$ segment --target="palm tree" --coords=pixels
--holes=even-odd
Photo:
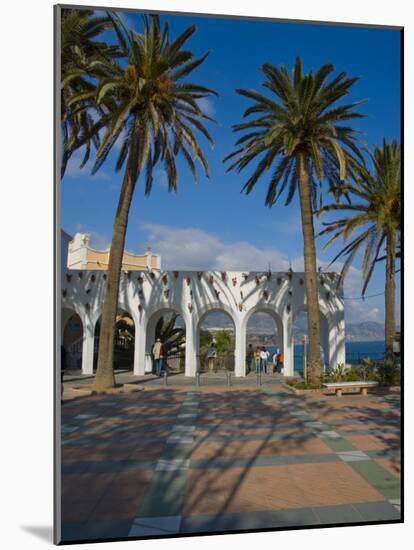
[[[166,350],[167,356],[168,357],[182,353],[185,348],[185,328],[183,327],[176,326],[176,322],[178,317],[178,313],[173,313],[170,318],[161,317],[157,323],[155,330],[155,341],[158,337],[163,344]]]
[[[96,60],[92,64],[93,68],[102,71],[96,91],[80,93],[83,100],[97,101],[100,105],[108,99],[116,105],[109,124],[96,155],[92,173],[96,173],[102,165],[116,142],[122,142],[115,169],[120,170],[125,167],[119,201],[115,216],[103,307],[98,363],[94,386],[98,391],[114,386],[113,359],[114,328],[117,308],[121,266],[129,212],[136,183],[143,170],[145,179],[145,194],[149,195],[152,188],[154,167],[161,162],[167,175],[169,191],[176,191],[178,178],[176,163],[176,158],[180,153],[195,178],[196,174],[195,161],[199,161],[208,177],[208,165],[194,132],[199,131],[213,145],[213,140],[203,124],[203,119],[208,119],[200,107],[199,100],[216,93],[208,88],[182,80],[202,64],[208,53],[196,60],[191,52],[183,49],[184,45],[197,29],[193,24],[174,40],[170,41],[167,22],[161,30],[159,16],[143,17],[143,33],[127,30],[116,14],[110,14],[122,53],[127,61],[122,65],[113,60],[109,61]],[[69,103],[78,101],[76,95]]]
[[[95,124],[90,100],[85,100],[81,97],[75,102],[69,104],[70,98],[82,92],[94,91],[96,84],[92,79],[96,76],[91,66],[92,61],[100,60],[108,60],[121,54],[116,45],[109,45],[96,39],[104,32],[113,26],[109,16],[95,16],[93,10],[83,9],[61,8],[61,122],[63,141],[61,169],[61,177],[64,175],[69,159],[76,150],[84,147],[84,154],[81,166],[85,165],[89,159],[92,146],[99,148],[99,131],[103,126],[103,116],[105,112],[105,104],[100,106],[96,103],[93,108],[100,120],[99,125]]]
[[[341,273],[341,279],[345,276],[357,253],[364,250],[362,261],[363,281],[362,296],[364,296],[377,262],[385,259],[385,343],[387,356],[393,357],[393,341],[395,334],[395,261],[398,256],[398,247],[401,225],[401,151],[396,139],[389,143],[384,140],[382,147],[375,148],[373,153],[368,152],[373,168],[372,172],[364,165],[358,166],[354,173],[352,180],[346,187],[346,195],[351,201],[326,205],[320,212],[340,211],[349,215],[345,218],[323,224],[327,227],[320,234],[333,234],[326,244],[325,248],[340,238],[349,243],[334,257],[333,262],[342,257],[346,258]]]
[[[303,74],[301,58],[297,58],[291,75],[284,66],[278,68],[268,63],[260,68],[265,77],[264,87],[272,93],[271,97],[252,90],[236,90],[239,94],[254,102],[244,113],[244,118],[254,113],[259,115],[252,120],[233,126],[235,132],[243,131],[244,135],[236,142],[237,149],[226,157],[225,161],[235,157],[228,169],[240,172],[253,161],[258,161],[252,175],[241,190],[249,194],[263,176],[269,174],[266,205],[272,207],[283,192],[287,190],[286,205],[290,203],[297,190],[299,194],[304,246],[304,259],[308,317],[309,351],[309,383],[321,384],[320,326],[313,216],[316,206],[318,193],[322,199],[322,180],[326,180],[331,191],[337,193],[349,169],[354,156],[362,157],[356,145],[356,132],[350,127],[338,125],[343,121],[362,117],[354,109],[359,103],[337,103],[347,95],[358,78],[349,78],[343,71],[327,82],[328,77],[334,69],[330,64],[324,65],[315,72]]]

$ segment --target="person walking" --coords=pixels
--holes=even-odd
[[[154,344],[152,349],[152,353],[154,360],[155,372],[156,376],[161,376],[161,372],[163,367],[164,358],[165,356],[164,347],[160,339],[161,338],[157,338],[155,343]]]
[[[256,374],[259,374],[261,369],[261,359],[260,354],[261,356],[260,348],[258,347],[257,346],[254,354],[255,366]]]

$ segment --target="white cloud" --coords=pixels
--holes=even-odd
[[[101,168],[94,176],[90,176],[94,162],[93,158],[90,158],[86,165],[82,169],[81,167],[82,159],[83,161],[84,152],[78,149],[71,157],[67,165],[64,177],[75,178],[81,176],[92,177],[96,179],[110,180],[111,176]]]
[[[210,98],[205,97],[200,99],[197,102],[200,108],[203,112],[206,115],[212,118],[214,118],[216,111],[214,101]]]

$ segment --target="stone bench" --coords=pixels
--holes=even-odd
[[[342,382],[328,383],[324,383],[323,386],[329,389],[333,389],[338,397],[342,396],[343,391],[347,389],[358,389],[363,396],[367,395],[368,388],[376,387],[379,383],[375,381],[353,381],[351,382]]]

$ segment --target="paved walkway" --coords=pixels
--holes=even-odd
[[[136,537],[190,533],[388,520],[400,520],[399,441],[399,395],[303,398],[287,392],[278,382],[261,388],[214,386],[162,388],[150,385],[135,393],[107,396],[81,398],[64,403],[62,409],[62,500],[63,540]]]

